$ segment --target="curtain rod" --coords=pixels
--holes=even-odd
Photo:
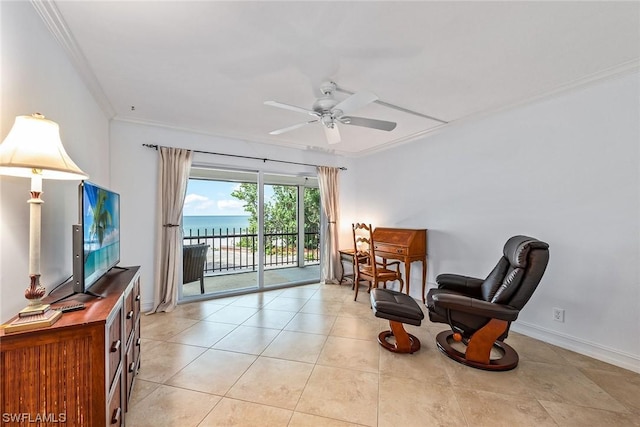
[[[264,162],[268,161],[273,162],[306,166],[317,167],[324,166],[320,165],[305,163],[289,161],[264,158],[249,156],[231,154],[214,152],[197,150],[191,150],[192,152],[205,154],[209,154],[223,156],[256,160],[260,160]],[[156,144],[141,144],[145,147],[152,148],[158,150],[159,147],[166,148],[170,147],[160,146]],[[339,170],[347,170],[347,167],[338,167]]]

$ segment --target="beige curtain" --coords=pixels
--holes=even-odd
[[[180,226],[182,219],[183,207],[193,154],[190,150],[167,147],[159,147],[158,208],[160,217],[156,237],[157,244],[156,248],[155,271],[154,307],[150,312],[171,311],[176,307],[181,277],[182,253],[182,230]]]
[[[328,222],[321,254],[322,254],[322,266],[321,279],[323,283],[338,283],[341,272],[338,237],[339,205],[339,168],[320,166],[317,169],[321,201],[322,206]]]

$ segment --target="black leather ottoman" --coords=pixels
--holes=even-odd
[[[376,317],[389,320],[390,330],[381,332],[378,337],[379,343],[386,349],[393,352],[402,353],[413,353],[420,349],[420,342],[418,338],[408,333],[404,328],[405,323],[417,326],[421,325],[424,315],[417,302],[411,297],[403,293],[388,289],[373,288],[370,295],[372,309]],[[387,339],[392,336],[395,337],[395,344],[391,344]]]

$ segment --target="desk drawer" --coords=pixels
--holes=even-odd
[[[381,252],[384,252],[392,254],[403,255],[407,255],[408,251],[408,247],[400,247],[391,245],[379,244],[375,244],[375,248],[376,254],[382,256]]]

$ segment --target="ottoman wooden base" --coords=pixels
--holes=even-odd
[[[421,345],[419,339],[405,330],[402,323],[394,321],[389,321],[391,330],[381,332],[378,336],[378,341],[382,347],[392,352],[399,353],[413,353],[419,350]],[[388,340],[391,336],[395,338],[395,344],[391,344]]]

